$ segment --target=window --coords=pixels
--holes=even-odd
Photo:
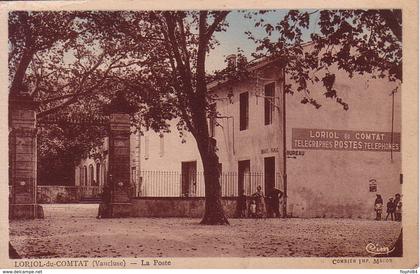
[[[209,131],[210,137],[215,137],[216,119],[216,103],[214,103],[210,105],[209,123]]]
[[[272,124],[273,120],[273,108],[275,89],[275,84],[274,82],[266,85],[265,84],[265,89],[264,94],[265,98],[264,109],[264,123],[265,125],[269,125]]]
[[[94,186],[94,168],[92,164],[90,164],[89,167],[89,180],[88,185],[92,186],[93,184]]]
[[[100,185],[100,172],[101,170],[100,163],[96,163],[96,185]]]
[[[84,177],[83,181],[83,185],[87,185],[87,166],[84,166],[83,174],[84,176],[82,177]]]
[[[246,92],[240,94],[240,130],[244,130],[248,129],[249,117],[249,111],[248,92]]]
[[[83,179],[84,179],[83,174],[83,167],[80,167],[79,170],[79,184],[80,186],[84,184]]]

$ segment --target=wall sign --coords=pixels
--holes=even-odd
[[[305,155],[305,151],[293,150],[289,150],[285,153],[287,154],[287,158],[297,159],[299,156],[303,156]]]
[[[275,153],[279,152],[278,147],[274,147],[276,148],[269,148],[261,149],[261,154],[274,153]]]
[[[357,151],[368,151],[379,152],[400,151],[400,133],[370,131],[331,130],[329,129],[316,129],[294,128],[292,130],[292,148],[295,149],[331,150]]]
[[[296,158],[296,156],[303,156],[305,153],[305,151],[297,150],[287,150],[286,155],[291,158]],[[279,151],[278,147],[274,147],[276,148],[269,148],[261,149],[261,154],[274,153],[278,153]]]

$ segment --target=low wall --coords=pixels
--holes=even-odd
[[[41,186],[37,185],[37,202],[41,204],[56,203],[70,203],[79,202],[81,199],[79,188],[76,186]]]
[[[205,206],[205,197],[187,197],[189,198],[181,197],[139,197],[132,200],[133,207],[132,208],[132,217],[184,217],[199,218],[203,217]],[[231,218],[236,216],[237,198],[233,197],[225,197],[220,200],[224,209],[226,217]]]
[[[137,197],[132,199],[132,209],[131,216],[136,217],[184,217],[199,218],[203,217],[205,205],[205,197]],[[375,214],[371,207],[365,206],[364,208],[362,201],[358,207],[343,202],[333,201],[334,206],[325,204],[315,207],[308,207],[306,203],[309,203],[315,196],[306,198],[304,205],[298,204],[295,199],[289,198],[288,211],[289,217],[298,218],[348,218],[375,219]],[[80,187],[74,186],[37,186],[37,201],[39,204],[60,203],[77,203],[82,200]],[[237,217],[237,197],[222,197],[221,202],[227,217],[232,218]],[[247,210],[249,207],[249,197],[247,198]],[[384,218],[386,215],[385,208],[383,212]],[[291,197],[296,197],[296,195],[291,195]],[[282,206],[280,203],[280,213]]]

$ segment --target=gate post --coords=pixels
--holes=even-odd
[[[15,95],[13,94],[9,95],[9,178],[11,189],[9,195],[9,219],[26,219],[43,218],[43,211],[42,206],[38,205],[36,200],[37,192],[37,136],[35,104],[29,94],[24,93]]]
[[[111,192],[110,203],[108,206],[108,212],[109,218],[127,217],[131,216],[132,205],[131,200],[133,193],[133,187],[130,182],[130,118],[129,113],[132,108],[126,100],[122,93],[118,93],[116,98],[111,101],[111,103],[108,107],[108,112],[110,113],[109,136],[109,157],[108,178],[108,182]]]

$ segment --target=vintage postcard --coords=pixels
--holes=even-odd
[[[265,1],[251,2],[215,1],[206,4],[196,1],[167,2],[129,1],[95,1],[5,2],[0,4],[2,73],[1,120],[2,177],[0,267],[13,269],[88,268],[376,268],[418,269],[418,2],[411,1],[390,1]]]

